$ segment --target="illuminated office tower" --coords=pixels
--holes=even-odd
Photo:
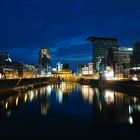
[[[93,46],[92,47],[93,51],[92,49],[92,57],[93,55],[92,59],[94,66],[95,70],[100,73],[104,72],[106,69],[107,64],[107,60],[108,50],[111,48],[115,50],[117,50],[118,42],[116,38],[104,38],[94,37],[91,37],[87,38],[87,41],[93,42],[92,43]]]
[[[50,71],[49,70],[51,59],[50,52],[48,48],[44,48],[40,50],[39,55],[39,63],[42,69],[43,68],[45,71],[46,72]]]
[[[117,51],[113,51],[111,48],[108,52],[108,65],[112,70],[113,68],[114,76],[117,77],[128,77],[129,75],[129,70],[133,65],[132,61],[133,49],[132,47],[124,46],[120,46]]]

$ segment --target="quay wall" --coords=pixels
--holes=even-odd
[[[36,78],[22,79],[12,79],[0,80],[0,90],[4,89],[15,88],[16,87],[29,85],[43,83],[47,82],[45,83],[51,83],[56,82],[57,79],[53,77],[54,78],[49,78],[51,77],[47,78]]]

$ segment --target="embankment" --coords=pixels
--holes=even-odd
[[[44,85],[56,83],[57,79],[58,78],[50,77],[52,78],[48,77],[50,78],[38,78],[22,79],[12,79],[0,80],[0,93],[8,92],[14,90],[18,89],[20,90],[24,90],[25,88],[25,87],[29,89],[32,88],[42,86]]]

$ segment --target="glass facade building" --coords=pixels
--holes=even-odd
[[[93,50],[92,51],[93,55],[92,59],[94,66],[95,70],[100,73],[104,71],[105,71],[107,64],[107,59],[108,51],[111,47],[113,50],[117,50],[118,46],[118,40],[115,38],[104,38],[94,37],[90,37],[86,39],[91,42],[92,42],[93,48],[92,46]]]
[[[49,70],[51,59],[50,52],[48,48],[44,48],[40,50],[39,55],[39,63],[42,69],[43,68],[47,73]]]

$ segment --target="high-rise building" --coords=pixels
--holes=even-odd
[[[134,55],[135,64],[136,66],[140,66],[140,42],[138,42],[134,44],[133,57]]]
[[[87,40],[91,42],[92,42],[93,47],[92,45],[93,50],[92,51],[93,55],[92,59],[94,66],[95,70],[100,73],[104,71],[105,71],[107,64],[107,58],[108,50],[111,48],[115,50],[117,50],[118,44],[118,40],[115,38],[106,38],[92,37],[88,37]]]
[[[109,49],[108,54],[108,58],[107,60],[109,68],[112,69],[115,77],[128,77],[129,75],[129,70],[132,66],[131,59],[132,59],[133,49],[132,47],[119,47],[117,51],[112,50],[114,49]]]
[[[44,48],[40,50],[39,55],[39,63],[42,69],[43,68],[45,71],[46,72],[50,71],[49,70],[51,59],[50,52],[48,48]]]

